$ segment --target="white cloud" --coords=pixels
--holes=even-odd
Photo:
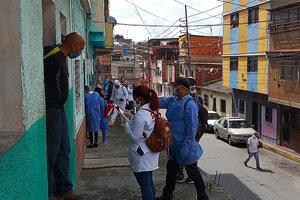
[[[152,13],[170,21],[171,22],[167,22],[151,15],[142,10],[137,8],[143,19],[147,24],[159,24],[170,25],[180,18],[185,16],[184,5],[180,4],[173,0],[133,0],[136,5]],[[133,5],[126,1],[132,2],[132,0],[110,0],[110,15],[116,18],[118,23],[135,24],[143,24],[139,16],[135,13],[135,9]],[[117,25],[115,29],[114,33],[124,35],[124,37],[127,37],[127,31],[128,33],[128,37],[133,39],[135,41],[139,41],[150,39],[155,37],[162,32],[168,28],[155,28],[149,27],[149,30],[152,36],[152,38],[144,27],[137,27]],[[201,11],[205,11],[209,9],[223,4],[216,0],[176,0],[194,8]],[[219,18],[212,17],[212,18],[190,24],[218,24],[222,22],[222,15],[218,15]],[[172,28],[160,37],[172,37],[177,33],[176,37],[182,33],[178,32],[181,30],[183,31],[183,28],[178,28],[174,30],[176,28]],[[189,22],[206,18],[211,17],[206,14],[200,14],[189,18]],[[198,32],[192,30],[191,33],[197,35],[201,35],[202,32],[207,34],[211,34],[210,27],[205,29],[197,30]],[[222,35],[222,25],[217,27],[212,27],[213,35]],[[208,12],[208,14],[213,15],[221,14],[223,10],[222,6],[218,7],[218,8]],[[200,13],[188,7],[188,15]],[[190,29],[196,29],[191,27]],[[171,33],[169,32],[174,31]]]

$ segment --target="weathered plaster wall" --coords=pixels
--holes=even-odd
[[[28,129],[37,120],[42,118],[45,114],[44,82],[43,73],[43,46],[42,37],[43,33],[42,16],[42,9],[40,0],[24,0],[20,1],[21,7],[21,21],[21,44],[22,66],[23,97],[23,110],[25,128]]]
[[[0,158],[0,200],[15,200],[19,199],[26,200],[44,200],[48,199],[47,167],[46,162],[46,149],[45,118],[42,118],[36,122],[26,131],[21,139],[16,143],[4,154]]]
[[[0,37],[0,102],[0,138],[1,136],[1,132],[16,132],[22,135],[24,131],[24,127],[22,123],[22,90],[21,71],[21,67],[20,30],[20,25],[19,0],[12,0],[10,1],[2,1],[0,8],[0,22],[1,26]]]

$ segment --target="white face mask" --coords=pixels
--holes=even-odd
[[[135,107],[138,109],[142,106],[139,104],[137,104],[136,100],[137,102],[138,98],[133,102]]]

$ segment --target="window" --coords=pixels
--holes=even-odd
[[[231,57],[230,60],[230,71],[237,71],[238,69],[238,57]]]
[[[230,29],[231,28],[235,28],[239,26],[239,13],[235,13],[231,15]]]
[[[271,123],[272,123],[272,108],[266,107],[265,108],[265,121]]]
[[[226,100],[221,99],[220,102],[220,104],[221,112],[226,113]]]
[[[80,113],[81,109],[81,75],[80,60],[75,60],[75,89],[76,105],[76,116]]]
[[[258,23],[259,19],[259,8],[257,7],[255,7],[248,10],[248,24],[251,24]]]
[[[209,99],[208,95],[204,94],[204,104],[205,106],[209,106],[209,102],[208,97]]]
[[[244,114],[245,112],[244,113],[245,109],[244,111],[245,105],[245,101],[241,100],[239,102],[239,112],[240,114]]]
[[[133,69],[129,69],[128,71],[127,69],[127,73],[133,73]]]
[[[257,72],[258,66],[258,57],[256,56],[250,56],[252,57],[248,57],[247,60],[247,72]]]
[[[188,70],[186,68],[185,73],[186,79],[188,76]]]
[[[190,72],[190,76],[193,77],[194,77],[194,71],[192,69]]]
[[[299,63],[298,61],[286,60],[282,60],[281,63],[280,79],[282,80],[289,81],[296,81],[300,78],[298,76],[299,70]]]

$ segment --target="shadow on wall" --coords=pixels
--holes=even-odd
[[[260,200],[260,198],[254,193],[243,183],[234,175],[232,174],[221,174],[220,181],[220,185],[236,199],[239,200]],[[213,181],[215,177],[215,175],[209,175],[209,176]],[[218,181],[218,176],[216,181],[217,183]]]

